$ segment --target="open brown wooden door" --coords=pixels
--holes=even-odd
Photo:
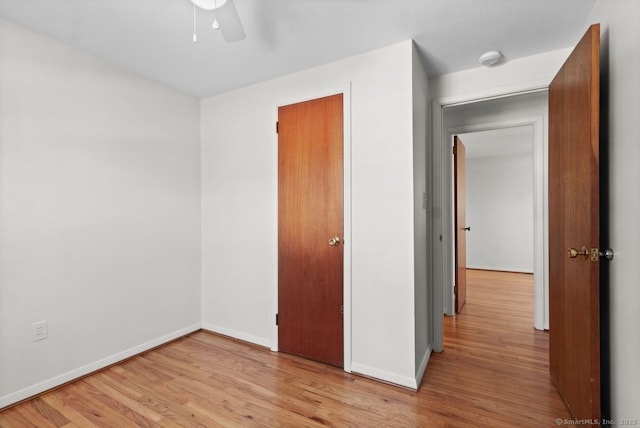
[[[343,94],[332,96],[282,107],[278,109],[278,211],[278,344],[279,350],[341,367],[343,366],[343,157]]]
[[[455,284],[454,291],[456,312],[460,312],[466,301],[466,233],[467,229],[466,224],[466,162],[465,147],[458,136],[454,136],[454,191],[455,219],[454,223],[455,231]]]
[[[576,419],[599,419],[601,414],[600,364],[599,269],[599,41],[599,25],[594,25],[585,34],[551,83],[549,90],[549,276],[550,327],[549,336],[550,374],[569,409]],[[592,258],[592,249],[596,252]]]

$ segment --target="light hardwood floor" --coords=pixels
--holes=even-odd
[[[548,376],[548,334],[533,330],[533,288],[531,275],[475,271],[468,271],[468,300],[460,316],[445,318],[445,352],[432,355],[421,389],[415,392],[346,373],[338,369],[204,332],[198,332],[26,402],[0,412],[0,427],[79,427],[180,426],[217,427],[255,426],[314,427],[324,426],[401,427],[473,427],[556,427],[556,419],[570,416]]]

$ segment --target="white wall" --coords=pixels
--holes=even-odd
[[[435,77],[429,80],[429,85],[432,99],[439,100],[442,105],[449,105],[453,103],[465,103],[470,101],[503,96],[507,94],[518,93],[525,89],[547,88],[551,80],[573,48],[566,48],[512,60],[494,67],[480,67],[463,71]]]
[[[467,226],[471,226],[471,231],[467,233],[467,268],[533,273],[533,196],[533,153],[521,153],[486,157],[468,158],[466,164],[466,212]],[[463,141],[467,141],[463,135]]]
[[[611,352],[610,372],[611,376],[611,409],[613,418],[639,418],[638,405],[640,401],[640,367],[638,356],[640,352],[640,335],[637,330],[640,325],[640,288],[638,284],[640,273],[637,250],[640,243],[640,229],[636,226],[640,213],[640,194],[636,185],[640,182],[640,145],[637,140],[640,135],[640,123],[638,116],[640,109],[640,58],[637,47],[640,40],[640,3],[636,0],[598,0],[586,25],[601,22],[601,58],[603,65],[603,98],[607,101],[600,112],[608,123],[608,133],[603,129],[602,139],[609,142],[609,182],[610,238],[608,243],[615,251],[615,259],[610,263],[609,300],[610,331],[602,331],[602,335],[610,340]]]
[[[430,258],[428,251],[428,243],[431,238],[427,220],[427,211],[429,203],[429,196],[427,192],[427,175],[428,103],[428,80],[422,63],[414,46],[412,53],[413,127],[413,167],[414,183],[413,187],[414,197],[414,248],[415,288],[414,292],[415,356],[416,378],[418,382],[422,379],[431,351],[431,343],[432,339],[430,319],[431,313],[429,286]]]
[[[200,213],[198,101],[121,70],[77,50],[0,20],[0,408],[200,327],[200,319]],[[32,343],[31,323],[47,319],[49,339]]]
[[[351,226],[351,276],[351,307],[344,310],[351,314],[351,370],[407,386],[416,386],[414,304],[415,271],[414,260],[414,204],[423,202],[414,200],[414,150],[412,130],[412,41],[406,41],[392,46],[244,88],[203,100],[201,112],[202,146],[202,216],[203,220],[202,299],[203,327],[268,346],[274,347],[274,314],[276,310],[277,274],[277,136],[275,126],[278,106],[347,90],[351,83],[351,165],[351,219],[345,219]]]

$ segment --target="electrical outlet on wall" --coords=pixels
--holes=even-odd
[[[48,335],[47,320],[36,322],[32,324],[32,338],[34,342],[42,340],[47,339]]]

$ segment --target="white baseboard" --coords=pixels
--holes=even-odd
[[[198,330],[201,328],[200,322],[184,328],[117,353],[97,361],[59,375],[9,394],[0,397],[0,409],[41,393],[99,370],[151,349]]]
[[[354,362],[352,362],[351,369],[352,373],[359,374],[394,384],[412,389],[417,391],[418,384],[416,378],[402,376],[395,373],[389,372]]]
[[[207,323],[202,323],[201,329],[227,336],[247,342],[251,343],[271,349],[272,348],[272,344],[270,340],[266,338],[251,335],[238,331],[218,326],[213,324]]]
[[[422,359],[420,364],[416,372],[416,389],[418,388],[421,383],[426,371],[427,366],[431,356],[432,350],[431,346],[429,346],[425,352]]]

